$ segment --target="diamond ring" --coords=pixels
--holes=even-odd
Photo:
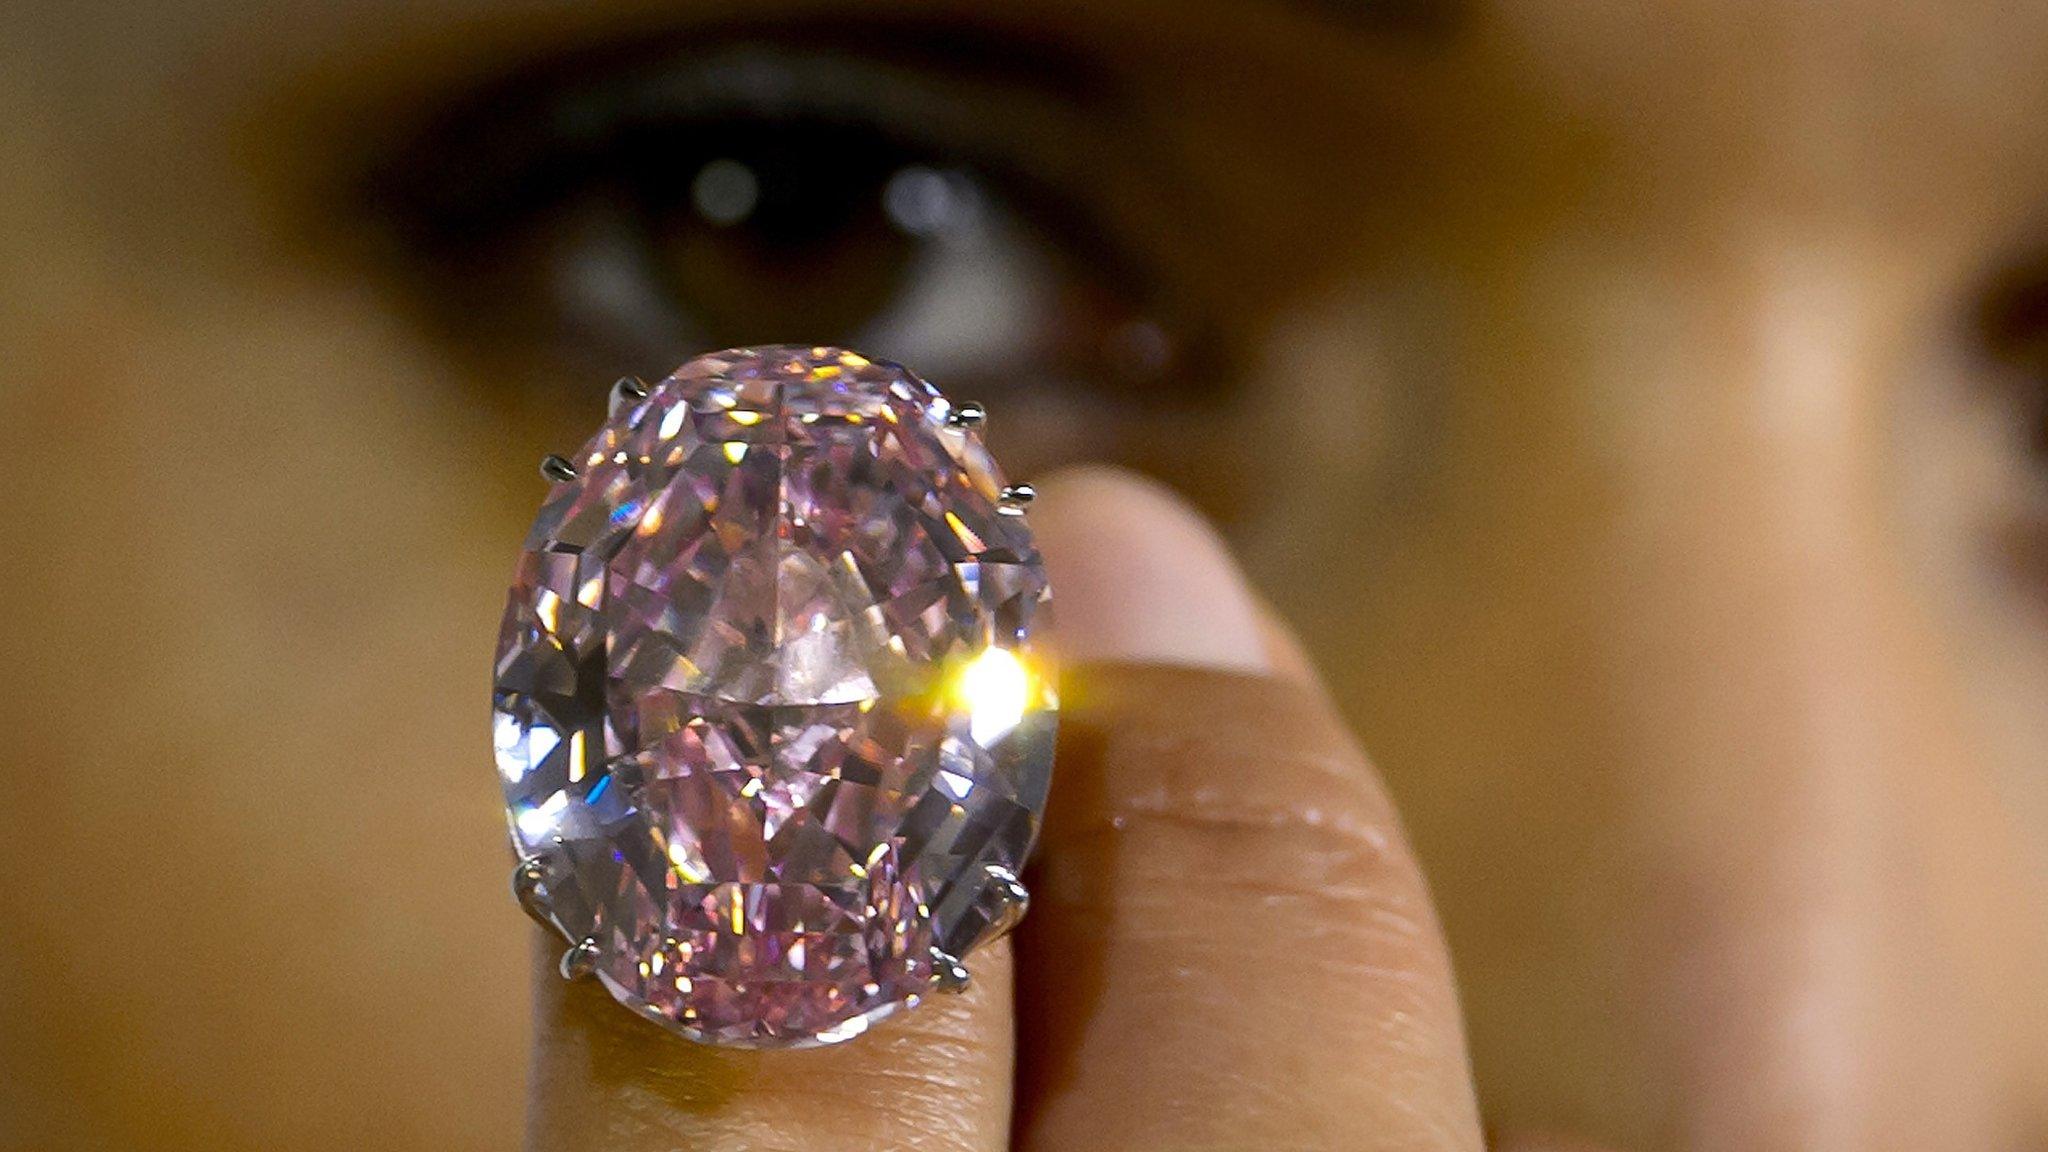
[[[983,444],[981,407],[954,403],[904,368],[838,348],[771,346],[699,356],[653,387],[621,380],[602,429],[574,456],[543,461],[551,489],[522,550],[497,645],[493,688],[495,748],[515,852],[514,889],[527,911],[567,939],[563,975],[596,977],[619,1003],[691,1040],[749,1047],[803,1047],[844,1041],[929,994],[965,988],[967,955],[1017,923],[1029,898],[1018,878],[1037,834],[1051,773],[1058,696],[1047,648],[1049,587],[1025,517],[1029,486],[1006,486]]]

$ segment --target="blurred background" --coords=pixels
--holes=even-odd
[[[588,435],[612,379],[741,342],[839,342],[911,365],[957,397],[981,400],[1013,474],[1105,459],[1166,479],[1219,520],[1262,589],[1298,628],[1397,794],[1434,885],[1458,968],[1488,1121],[1647,1148],[2041,1148],[2048,1132],[2048,479],[2048,5],[1978,2],[1291,0],[962,2],[391,0],[14,4],[0,44],[0,445],[8,462],[0,800],[0,1149],[504,1149],[517,1139],[526,1043],[525,922],[513,905],[485,729],[489,653],[515,549],[541,494],[533,462]]]

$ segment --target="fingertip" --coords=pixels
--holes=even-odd
[[[1252,673],[1274,673],[1267,614],[1216,531],[1191,506],[1162,484],[1118,468],[1087,466],[1061,471],[1041,482],[1030,516],[1052,580],[1059,619],[1059,651],[1067,661],[1180,665]]]
[[[1262,602],[1260,614],[1264,655],[1272,674],[1280,679],[1304,686],[1315,687],[1320,685],[1321,679],[1305,648],[1284,619],[1268,604]]]

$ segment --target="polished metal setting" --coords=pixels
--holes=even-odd
[[[542,476],[552,482],[568,482],[577,478],[578,471],[574,463],[559,454],[550,454],[542,458],[539,468]]]
[[[521,860],[512,871],[511,884],[515,897],[526,914],[544,927],[551,927],[549,914],[544,902],[541,886],[545,872],[544,862],[537,857]]]
[[[942,951],[933,950],[933,986],[935,991],[944,994],[958,994],[967,990],[971,981],[971,974],[962,961]]]
[[[600,946],[596,938],[585,938],[565,951],[559,963],[559,972],[563,979],[572,981],[587,977],[594,971],[601,954]]]
[[[627,376],[615,381],[610,393],[608,405],[608,414],[617,415],[622,409],[646,399],[651,394],[648,386],[635,377]]]
[[[1000,493],[998,509],[1002,513],[1019,516],[1036,497],[1036,489],[1026,482],[1003,487]]]
[[[990,865],[986,867],[986,883],[978,902],[987,925],[977,943],[977,947],[1007,935],[1024,917],[1029,908],[1030,892],[1013,872],[999,865]]]
[[[987,417],[986,409],[981,403],[969,401],[959,404],[949,416],[947,421],[951,426],[970,429],[979,428],[985,424]]]

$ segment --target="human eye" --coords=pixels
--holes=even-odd
[[[1213,227],[1200,196],[1130,117],[1105,114],[1118,95],[1085,61],[1054,51],[1025,51],[958,38],[841,36],[812,29],[799,39],[751,34],[694,38],[687,47],[578,52],[534,61],[435,104],[371,159],[358,186],[385,261],[424,322],[477,367],[474,376],[489,394],[586,420],[588,397],[622,372],[658,375],[698,351],[757,342],[838,343],[909,364],[957,397],[985,401],[996,413],[1005,454],[1027,469],[1079,456],[1130,459],[1187,415],[1222,402],[1232,384],[1236,339],[1190,254]]]

